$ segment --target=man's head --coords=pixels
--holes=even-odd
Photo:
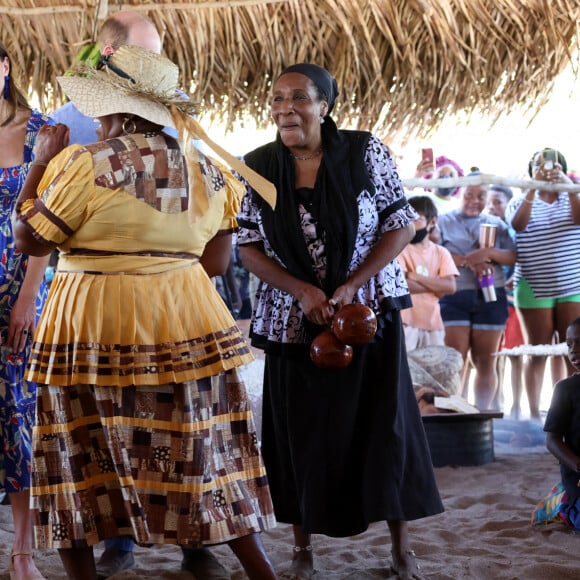
[[[125,10],[116,12],[106,19],[103,24],[99,33],[98,43],[104,56],[108,56],[121,46],[126,45],[138,46],[160,54],[162,49],[162,42],[159,34],[155,26],[151,20],[143,14],[129,10]]]

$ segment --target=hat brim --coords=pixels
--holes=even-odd
[[[120,88],[95,78],[75,76],[64,76],[56,78],[65,93],[81,113],[89,117],[101,117],[113,114],[126,113],[136,115],[162,126],[176,128],[168,108],[164,105],[143,97],[128,93]]]

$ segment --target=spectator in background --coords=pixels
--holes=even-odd
[[[564,339],[567,326],[580,315],[580,208],[580,197],[578,193],[556,192],[539,189],[530,189],[521,196],[510,201],[506,211],[506,218],[516,232],[518,258],[514,273],[514,300],[527,343],[531,345],[551,344]],[[565,157],[555,149],[546,148],[533,154],[528,166],[529,174],[533,179],[553,183],[573,183],[567,175],[567,165]],[[532,418],[540,419],[540,399],[546,360],[546,356],[530,356],[524,363],[524,380]],[[563,365],[559,368],[552,367],[553,384],[564,378],[566,372]],[[566,359],[569,373],[574,372],[571,363]],[[563,357],[555,359],[561,361]]]
[[[446,179],[459,177],[464,175],[462,168],[454,161],[444,156],[438,156],[435,161],[435,171],[429,163],[422,159],[418,165],[416,171],[416,177],[428,179],[435,179],[439,178]],[[432,199],[436,206],[438,215],[440,216],[458,207],[459,203],[458,195],[460,188],[455,186],[453,187],[440,187],[436,188],[432,191],[427,190],[421,195],[427,195]],[[439,240],[432,237],[431,240],[437,243]],[[431,234],[437,235],[436,227]],[[413,198],[413,194],[408,196]]]
[[[571,376],[560,381],[555,385],[549,409],[544,426],[546,434],[546,444],[548,451],[559,461],[561,478],[565,493],[559,508],[559,514],[563,521],[580,532],[580,388],[580,318],[575,318],[568,327],[565,337],[568,349],[568,359],[575,372]]]
[[[445,344],[445,331],[440,312],[439,297],[454,293],[456,288],[455,278],[460,275],[450,253],[446,248],[432,242],[428,237],[437,224],[437,209],[432,199],[427,196],[416,196],[409,199],[409,203],[420,216],[415,222],[415,236],[399,255],[398,259],[407,281],[412,297],[413,307],[401,311],[407,349],[411,350],[427,346]]]
[[[243,320],[248,320],[251,318],[252,310],[252,302],[250,296],[250,272],[245,268],[241,259],[237,242],[232,247],[232,253],[231,262],[235,278],[237,282],[241,305],[240,310],[236,319]]]
[[[468,370],[468,355],[475,368],[475,405],[482,410],[491,409],[498,383],[495,353],[498,349],[508,315],[504,273],[501,266],[514,264],[516,257],[515,245],[508,232],[508,227],[500,218],[482,213],[487,203],[488,187],[484,185],[461,187],[459,208],[439,217],[438,223],[441,235],[441,244],[449,250],[460,273],[455,294],[445,296],[440,299],[441,313],[445,327],[445,344],[461,352]],[[487,274],[494,274],[496,301],[486,302],[478,280]],[[496,227],[495,244],[491,247],[481,248],[479,242],[481,224],[490,224]],[[464,394],[467,387],[464,382]]]
[[[231,250],[231,257],[226,271],[223,275],[215,277],[216,287],[221,296],[236,320],[249,320],[251,317],[251,310],[252,308],[249,293],[250,274],[243,264],[239,255],[239,251],[235,241]]]

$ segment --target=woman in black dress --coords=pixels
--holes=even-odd
[[[410,378],[399,311],[411,305],[408,288],[395,256],[413,238],[415,213],[406,200],[395,166],[384,144],[369,132],[339,131],[330,115],[338,93],[335,79],[324,69],[311,63],[288,67],[275,82],[271,109],[279,131],[276,140],[244,156],[247,164],[276,185],[279,200],[275,211],[268,208],[249,186],[242,204],[238,242],[244,265],[260,279],[250,328],[253,344],[266,352],[262,443],[277,519],[294,525],[295,547],[289,577],[298,579],[309,578],[314,574],[311,533],[345,537],[364,532],[371,522],[386,520],[391,531],[393,568],[403,578],[420,578],[405,522],[443,512],[432,469],[428,448]],[[372,343],[355,348],[352,364],[340,370],[318,368],[309,358],[309,347],[316,334],[330,324],[338,307],[355,302],[370,306],[378,318],[378,331]]]

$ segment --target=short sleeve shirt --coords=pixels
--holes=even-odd
[[[460,276],[458,270],[449,251],[443,247],[430,242],[426,246],[415,244],[408,244],[398,257],[398,259],[404,272],[415,272],[423,276],[436,277]],[[412,294],[413,308],[401,311],[403,323],[412,327],[430,331],[444,329],[439,306],[439,298],[432,292]]]

